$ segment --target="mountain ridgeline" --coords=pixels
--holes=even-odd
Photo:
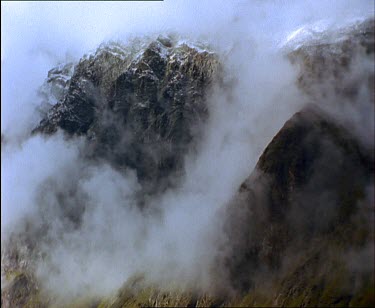
[[[207,118],[208,114],[205,97],[210,85],[219,75],[220,66],[217,56],[212,52],[166,37],[160,37],[148,44],[135,41],[130,48],[114,43],[102,46],[94,54],[81,59],[72,72],[69,68],[73,65],[68,64],[58,69],[50,70],[48,82],[53,90],[58,86],[61,90],[56,98],[58,102],[48,112],[46,117],[34,131],[51,134],[60,129],[71,135],[85,135],[90,141],[90,148],[93,157],[108,160],[117,168],[129,167],[135,169],[139,180],[153,184],[157,183],[157,188],[162,189],[161,180],[167,180],[168,176],[182,168],[183,156],[186,152],[193,149],[193,139],[199,138],[199,125]],[[61,74],[67,74],[68,82],[60,84]]]
[[[288,307],[331,306],[369,307],[374,305],[374,167],[373,134],[346,112],[374,108],[374,20],[370,19],[347,28],[324,33],[293,48],[287,46],[284,51],[291,64],[298,66],[299,73],[296,84],[310,101],[288,120],[263,151],[255,168],[224,208],[223,239],[219,242],[212,272],[212,290],[163,290],[156,285],[144,283],[143,274],[130,278],[114,296],[102,298],[88,296],[69,303],[69,307],[150,307],[284,306]],[[141,186],[137,206],[147,209],[147,196],[158,195],[178,184],[184,173],[184,160],[187,154],[198,151],[209,115],[208,98],[214,85],[224,86],[223,69],[219,56],[206,45],[180,40],[173,36],[161,36],[154,40],[134,40],[126,46],[120,43],[103,44],[93,53],[82,57],[78,63],[63,64],[49,71],[47,79],[40,89],[42,120],[31,134],[49,136],[61,131],[67,139],[79,136],[84,139],[83,157],[92,163],[104,161],[120,172],[134,171]],[[2,290],[2,307],[49,307],[54,305],[54,299],[44,292],[33,270],[34,259],[44,258],[38,255],[38,244],[48,242],[48,226],[29,226],[13,234],[2,252],[2,273],[8,282]],[[63,200],[61,212],[78,230],[85,207],[65,208]]]

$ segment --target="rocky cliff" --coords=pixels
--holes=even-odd
[[[372,261],[373,256],[374,228],[373,212],[374,152],[352,129],[353,122],[341,121],[345,116],[337,115],[349,105],[352,111],[349,117],[355,118],[355,109],[365,105],[369,110],[373,110],[374,100],[374,20],[340,30],[335,36],[332,32],[324,33],[294,50],[287,55],[300,69],[297,84],[308,95],[311,103],[287,121],[263,152],[254,171],[241,186],[237,195],[229,205],[226,229],[228,239],[225,245],[230,248],[230,254],[226,251],[222,267],[230,268],[226,277],[246,295],[243,303],[251,306],[261,305],[292,306],[370,306],[374,304],[374,269]],[[365,262],[360,270],[351,263],[350,257]],[[372,69],[363,69],[360,63],[372,63]],[[372,123],[367,132],[371,138]]]
[[[219,78],[219,61],[215,54],[199,44],[195,46],[173,37],[160,37],[153,41],[133,41],[129,47],[116,43],[103,44],[95,53],[85,56],[76,64],[69,64],[50,70],[46,83],[57,102],[34,131],[51,134],[60,129],[71,135],[85,135],[90,142],[89,146],[92,157],[104,159],[111,162],[117,169],[126,167],[136,169],[139,180],[154,183],[158,180],[158,188],[161,188],[160,181],[181,168],[184,153],[193,149],[193,139],[199,139],[199,127],[208,116],[205,101],[206,93],[214,80]]]
[[[161,290],[158,286],[142,284],[142,278],[135,277],[129,281],[111,298],[91,298],[69,303],[69,307],[91,307],[184,306],[188,307],[217,306],[374,306],[374,275],[373,258],[374,227],[373,210],[374,152],[344,122],[340,122],[326,107],[345,101],[355,106],[358,101],[374,104],[373,95],[364,96],[360,94],[363,86],[373,93],[374,70],[357,64],[358,59],[372,63],[374,55],[374,21],[370,20],[352,27],[341,30],[335,35],[327,33],[286,52],[292,63],[299,65],[300,73],[296,83],[310,97],[310,103],[288,121],[270,142],[259,159],[257,165],[224,210],[227,218],[224,225],[225,240],[217,255],[215,276],[220,285],[221,294],[181,290]],[[135,41],[129,47],[116,43],[102,45],[95,53],[83,57],[79,62],[60,66],[50,71],[41,92],[44,97],[44,106],[51,106],[33,134],[53,134],[60,129],[68,136],[81,135],[87,140],[85,156],[92,160],[105,160],[119,170],[129,168],[135,170],[145,190],[149,193],[154,193],[172,185],[168,178],[182,172],[184,155],[189,151],[193,151],[201,136],[208,113],[206,98],[213,83],[220,82],[221,68],[218,56],[206,47],[182,42],[173,37],[161,37],[152,41]],[[17,248],[2,257],[2,268],[6,263],[7,286],[2,289],[2,306],[7,307],[43,307],[52,305],[54,301],[38,289],[38,283],[22,262],[34,250],[31,244],[24,252]],[[354,78],[346,73],[354,67],[358,68]]]

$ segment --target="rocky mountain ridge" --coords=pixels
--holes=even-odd
[[[364,85],[373,92],[374,70],[359,71],[356,78],[346,79],[358,55],[372,61],[374,56],[374,20],[369,20],[345,34],[346,40],[301,45],[289,54],[291,62],[300,66],[300,74],[296,84],[311,97],[312,103],[293,116],[281,129],[265,149],[254,170],[225,209],[228,217],[224,227],[227,241],[223,242],[223,254],[218,253],[216,279],[225,282],[221,290],[231,290],[222,298],[216,294],[199,294],[179,290],[160,291],[157,286],[146,286],[136,277],[110,298],[85,299],[69,304],[70,307],[91,307],[184,306],[188,307],[215,306],[370,306],[374,304],[374,269],[372,265],[374,235],[373,204],[370,192],[374,182],[374,150],[363,146],[351,130],[326,111],[325,104],[339,103],[344,100],[354,104],[363,98],[358,89]],[[160,37],[143,48],[129,51],[119,44],[102,45],[96,53],[82,58],[78,64],[70,64],[51,70],[44,91],[51,93],[57,101],[33,133],[54,134],[59,128],[69,135],[83,135],[87,140],[89,149],[86,154],[91,159],[104,159],[118,169],[124,167],[134,169],[149,193],[172,184],[164,180],[182,169],[184,153],[192,150],[209,115],[205,101],[210,85],[220,79],[220,63],[216,54],[188,44],[180,44],[171,38]],[[10,283],[2,292],[2,304],[6,307],[47,307],[53,305],[53,300],[42,294],[34,277],[17,264],[14,268],[6,270]],[[365,263],[360,271],[350,263],[349,258]],[[16,252],[15,263],[22,259],[22,252]]]
[[[62,90],[54,95],[58,103],[53,106],[33,133],[41,132],[51,134],[60,129],[71,135],[87,135],[93,155],[110,161],[117,168],[128,167],[136,169],[139,180],[154,182],[181,168],[183,153],[192,148],[193,139],[199,137],[199,126],[208,115],[205,103],[205,95],[214,79],[219,77],[220,66],[217,56],[212,52],[176,39],[161,36],[148,44],[137,42],[129,47],[116,43],[101,46],[94,54],[84,56],[74,67],[74,71],[70,78],[72,64],[51,70],[47,82],[53,89],[58,88]],[[62,79],[67,80],[62,87],[61,83]]]

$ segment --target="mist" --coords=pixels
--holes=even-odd
[[[304,25],[324,21],[326,27],[339,27],[373,15],[374,7],[370,1],[303,1],[274,2],[270,1],[216,1],[214,6],[210,2],[194,1],[165,1],[161,2],[34,2],[2,2],[2,105],[1,123],[2,145],[1,195],[2,213],[2,246],[10,236],[22,230],[25,221],[32,225],[31,230],[47,231],[37,244],[41,257],[36,258],[33,266],[42,287],[63,298],[77,297],[83,294],[97,296],[109,295],[130,278],[141,273],[149,283],[156,283],[162,287],[196,288],[209,292],[212,284],[212,269],[217,252],[217,243],[221,242],[223,217],[219,210],[228,203],[254,168],[264,148],[287,120],[308,102],[308,97],[295,85],[299,70],[288,61],[281,47],[290,33]],[[137,195],[143,190],[133,170],[118,171],[105,162],[95,163],[84,158],[85,141],[77,137],[68,139],[61,132],[52,136],[30,135],[41,119],[37,109],[41,100],[37,92],[47,75],[48,70],[60,63],[79,60],[83,55],[109,40],[125,41],[130,37],[137,37],[173,32],[192,40],[198,39],[206,41],[213,47],[224,67],[224,86],[215,84],[208,99],[209,115],[197,152],[186,153],[183,176],[178,185],[159,194],[146,196],[147,208],[137,207]],[[366,114],[366,129],[372,125],[366,105],[354,123],[361,123]],[[82,213],[80,221],[72,221],[66,218],[78,211]],[[359,129],[358,134],[365,140],[371,140],[367,130]],[[344,112],[340,118],[350,114],[350,110]]]

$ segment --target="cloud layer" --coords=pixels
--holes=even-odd
[[[37,274],[47,287],[64,296],[87,294],[104,295],[119,288],[126,279],[138,273],[147,273],[150,280],[164,284],[174,280],[182,286],[197,285],[207,290],[210,285],[210,269],[217,250],[215,244],[220,237],[222,218],[216,212],[232,198],[240,184],[253,169],[263,149],[286,120],[305,103],[305,98],[295,86],[297,72],[287,61],[278,46],[284,41],[289,33],[302,25],[322,20],[338,26],[373,14],[373,5],[368,1],[306,1],[270,2],[220,1],[215,3],[199,1],[166,1],[162,2],[68,2],[2,3],[2,135],[4,139],[2,151],[2,234],[6,235],[21,229],[20,224],[26,216],[38,228],[47,231],[39,247],[44,258],[36,264]],[[40,102],[36,92],[46,76],[47,71],[56,64],[72,59],[76,60],[103,41],[170,31],[177,32],[192,39],[205,38],[217,51],[224,65],[226,88],[216,88],[209,100],[210,117],[205,129],[205,135],[198,153],[186,155],[185,175],[179,187],[149,199],[147,210],[140,210],[136,203],[136,196],[141,188],[134,173],[116,171],[106,164],[94,165],[83,159],[84,141],[76,139],[65,140],[61,133],[48,138],[39,136],[30,137],[30,131],[39,121],[35,108]],[[77,211],[82,213],[79,223],[65,218],[77,216]]]

